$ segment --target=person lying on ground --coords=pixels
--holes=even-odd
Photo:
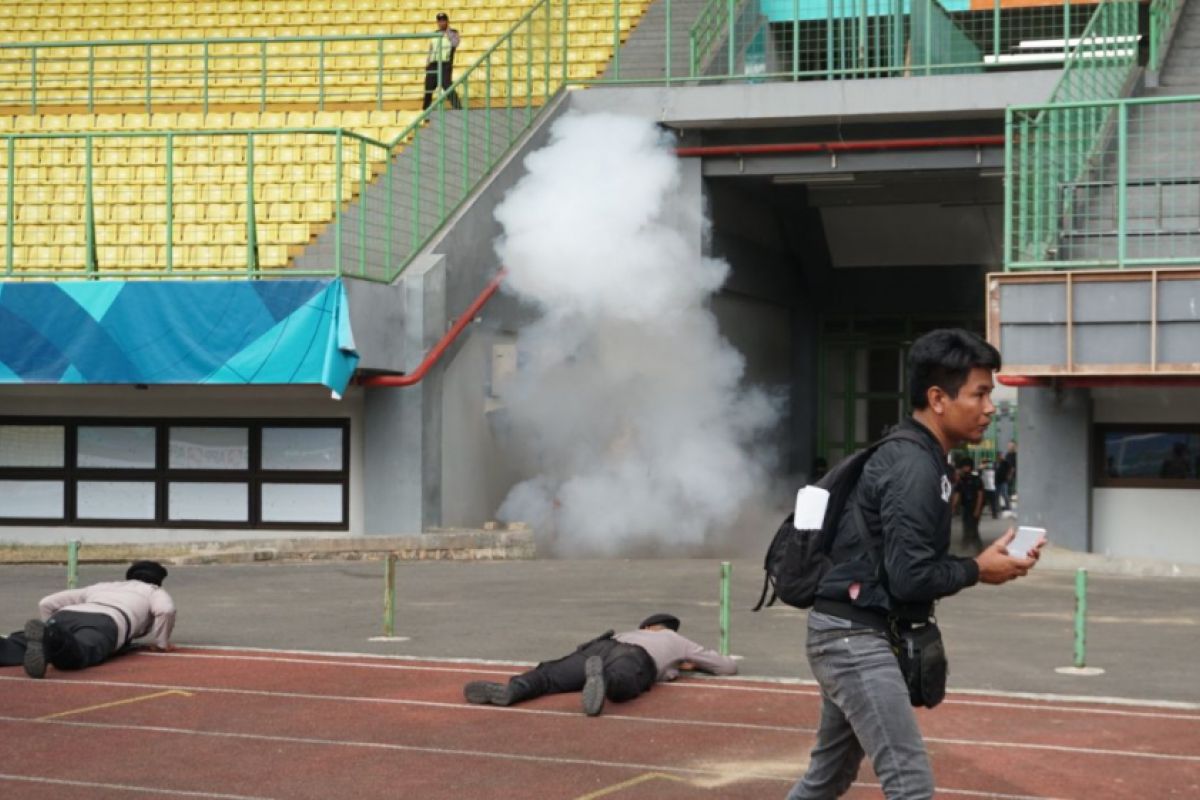
[[[136,639],[149,635],[153,641],[152,650],[168,652],[174,649],[170,641],[177,613],[172,598],[161,586],[168,573],[165,567],[155,561],[137,561],[128,568],[124,581],[104,582],[77,589],[59,592],[43,598],[39,605],[40,617],[28,620],[22,631],[0,640],[0,666],[22,665],[30,678],[43,678],[49,664],[61,670],[81,669],[97,665],[126,648]]]
[[[680,619],[669,614],[659,613],[646,618],[636,630],[614,635],[613,630],[581,645],[572,653],[557,660],[542,662],[534,669],[513,677],[505,684],[483,681],[468,682],[464,687],[464,696],[469,703],[508,706],[548,694],[582,691],[583,710],[591,717],[600,714],[606,700],[621,702],[632,700],[650,689],[655,682],[676,680],[682,670],[695,670],[717,675],[734,675],[737,671],[736,661],[679,635]]]

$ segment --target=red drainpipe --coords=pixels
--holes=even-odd
[[[1019,375],[997,375],[998,382],[1008,387],[1049,387],[1057,385],[1066,388],[1142,387],[1193,387],[1200,386],[1200,376],[1072,376],[1054,377]]]
[[[478,296],[472,302],[454,324],[430,350],[420,364],[412,373],[400,375],[378,375],[361,378],[356,381],[359,385],[370,387],[402,387],[411,386],[421,381],[432,367],[460,335],[497,291],[507,271],[502,267]]]
[[[913,138],[773,144],[699,146],[676,148],[675,154],[680,157],[756,155],[778,155],[794,153],[829,153],[876,150],[893,150],[988,146],[1001,146],[1004,142],[1004,135]],[[411,386],[421,381],[432,367],[465,329],[496,292],[506,273],[502,268],[432,349],[412,373],[400,375],[377,375],[355,379],[357,384],[368,387],[402,387]]]

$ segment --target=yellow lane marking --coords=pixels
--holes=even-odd
[[[650,772],[634,778],[576,798],[576,800],[594,800],[652,780],[665,780],[683,783],[689,783],[688,779],[661,772]]]
[[[171,695],[175,695],[188,697],[193,696],[192,692],[180,690],[168,690],[139,696],[60,712],[38,718],[40,720],[49,720],[96,710],[124,705]]]

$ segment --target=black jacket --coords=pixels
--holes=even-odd
[[[978,566],[973,559],[948,555],[951,525],[950,502],[952,486],[944,452],[930,430],[908,417],[900,426],[922,433],[922,444],[902,440],[885,443],[871,456],[842,514],[832,550],[833,565],[818,586],[817,596],[916,621],[928,620],[934,601],[979,582]],[[864,543],[854,505],[858,504],[870,535]],[[856,582],[862,585],[857,599],[851,601],[850,586]]]

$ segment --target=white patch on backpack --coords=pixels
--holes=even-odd
[[[952,492],[952,484],[947,476],[943,475],[941,479],[941,499],[945,502],[949,502]]]

